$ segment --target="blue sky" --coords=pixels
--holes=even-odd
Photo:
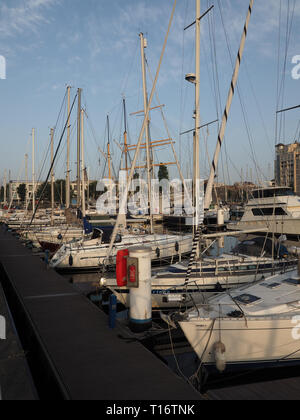
[[[12,171],[12,178],[24,177],[23,161],[25,153],[31,153],[29,141],[32,127],[36,127],[37,145],[37,167],[41,162],[48,144],[50,127],[55,126],[67,83],[73,87],[73,95],[79,86],[83,89],[83,102],[95,133],[94,139],[86,122],[86,160],[92,177],[99,177],[104,172],[104,162],[96,147],[106,148],[106,115],[110,115],[112,138],[121,141],[122,128],[121,97],[126,96],[128,114],[142,109],[142,91],[139,49],[139,32],[143,32],[148,39],[147,58],[151,72],[155,74],[173,3],[171,0],[52,0],[2,0],[0,7],[0,54],[7,59],[7,80],[0,80],[0,133],[1,139],[0,180],[5,169]],[[243,169],[243,177],[272,176],[275,138],[275,115],[278,97],[277,93],[279,17],[281,11],[280,73],[282,77],[285,53],[287,11],[294,12],[284,76],[285,83],[280,106],[299,105],[300,80],[291,79],[292,57],[300,54],[300,0],[255,0],[239,81],[242,102],[245,110],[246,124],[242,112],[239,97],[235,96],[226,133],[226,143],[219,172],[219,181],[234,182],[240,180]],[[164,111],[169,129],[174,139],[184,173],[187,177],[191,171],[192,136],[179,136],[180,132],[193,127],[194,88],[184,81],[184,74],[194,72],[194,28],[184,31],[184,27],[194,20],[195,0],[180,0],[178,4],[157,87],[160,104],[165,104]],[[201,5],[203,12],[212,4],[216,5],[208,18],[203,18],[201,44],[201,119],[203,123],[215,120],[224,108],[232,72],[221,16],[223,20],[233,58],[235,59],[249,3],[249,0],[202,0]],[[201,173],[206,177],[217,137],[217,124],[201,134]],[[294,141],[299,120],[299,109],[286,114],[279,140],[288,143]],[[168,138],[159,111],[152,111],[152,140]],[[213,62],[211,58],[211,45],[215,45],[220,94],[217,107],[213,86]],[[131,142],[136,143],[142,119],[136,116],[128,116]],[[170,151],[165,148],[156,150],[156,160],[173,161]],[[56,170],[56,177],[64,176],[65,149],[63,149]],[[72,136],[72,176],[75,177],[75,130]],[[114,167],[120,166],[120,151],[113,142]],[[56,142],[63,124],[61,119],[57,128]],[[147,90],[151,91],[151,82],[149,78]],[[159,104],[156,97],[153,105]]]

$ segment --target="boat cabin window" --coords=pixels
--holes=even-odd
[[[283,283],[290,284],[288,285],[300,286],[300,278],[289,278],[284,280],[283,279]]]
[[[252,211],[253,215],[256,216],[274,216],[272,215],[278,216],[282,216],[287,215],[283,208],[279,207],[273,208],[275,207],[271,207],[267,208],[253,208]]]
[[[221,272],[228,271],[228,268],[226,267],[218,267],[218,271]]]
[[[238,296],[234,298],[234,300],[241,304],[246,305],[253,305],[261,301],[262,299],[256,296],[248,294],[244,294],[239,296]]]
[[[269,289],[276,289],[280,287],[282,285],[279,283],[275,283],[277,282],[269,284],[268,283],[264,283],[260,284],[260,285]]]
[[[270,188],[272,189],[268,189],[254,190],[252,194],[254,199],[261,198],[268,198],[276,196],[278,197],[283,196],[293,196],[294,194],[294,192],[289,188]]]

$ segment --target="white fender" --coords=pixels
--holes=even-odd
[[[214,344],[214,353],[216,365],[217,370],[221,373],[225,371],[226,367],[226,348],[224,344],[220,341]]]

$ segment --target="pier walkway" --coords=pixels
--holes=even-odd
[[[1,283],[14,318],[21,341],[26,354],[35,384],[41,399],[92,400],[200,400],[201,396],[183,380],[177,376],[162,362],[138,342],[130,342],[120,339],[117,331],[109,329],[107,316],[63,278],[53,271],[47,269],[45,264],[40,258],[33,256],[31,251],[26,248],[11,234],[0,228],[0,275]]]
[[[0,400],[12,401],[17,400],[36,400],[37,397],[27,363],[26,358],[19,340],[3,291],[0,285],[0,310],[1,322],[0,355]]]

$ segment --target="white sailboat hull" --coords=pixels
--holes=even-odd
[[[210,338],[213,320],[209,319],[194,320],[193,322],[180,322],[180,325],[187,339],[200,359],[202,358],[203,364],[215,364],[214,345],[221,340],[226,349],[225,355],[226,363],[240,364],[257,363],[262,363],[274,361],[300,359],[300,340],[293,339],[293,330],[295,327],[290,317],[283,319],[250,319],[247,316],[247,323],[244,318],[239,319],[221,320],[215,320],[215,327]],[[210,344],[205,352],[208,340]]]
[[[208,299],[206,303],[189,310],[185,313],[179,324],[191,346],[203,364],[212,365],[220,360],[215,348],[221,344],[225,350],[222,356],[226,364],[242,365],[292,361],[300,359],[300,278],[298,272],[294,270],[287,273],[276,275],[250,285],[234,289],[229,294],[223,293]]]
[[[97,270],[105,264],[114,266],[116,263],[116,257],[119,250],[142,245],[152,248],[152,262],[166,260],[170,261],[186,256],[191,252],[192,246],[192,238],[190,235],[183,237],[175,235],[142,235],[136,236],[132,235],[124,236],[121,243],[116,243],[107,262],[107,253],[109,248],[109,244],[98,244],[92,243],[91,245],[87,244],[66,245],[62,247],[54,257],[50,264],[54,268],[61,270]]]

